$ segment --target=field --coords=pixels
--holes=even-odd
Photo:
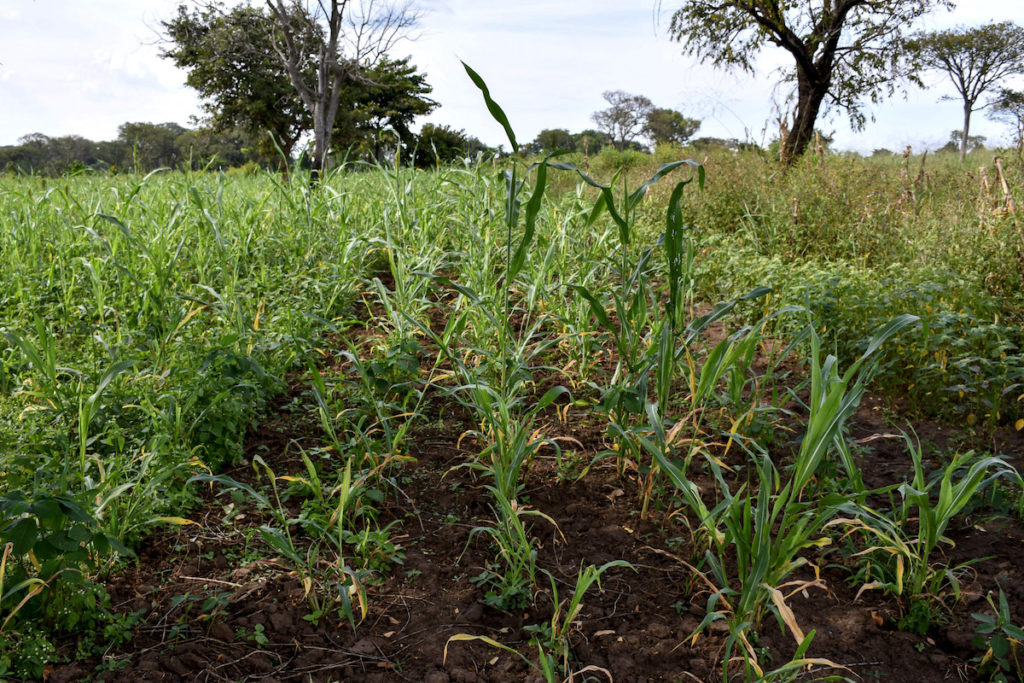
[[[303,174],[197,173],[0,179],[0,624],[0,678],[47,680],[674,681],[735,680],[1019,680],[1024,634],[1024,224],[1006,210],[997,184],[986,190],[977,169],[986,159],[809,157],[787,171],[759,152],[657,150],[656,155],[605,153],[592,159],[480,161],[428,171],[350,165],[312,189]],[[1003,160],[1009,184],[1024,186],[1020,165]]]

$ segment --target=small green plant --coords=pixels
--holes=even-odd
[[[945,612],[937,607],[934,601],[925,599],[912,599],[906,612],[897,622],[897,628],[901,631],[912,633],[923,637],[935,626],[946,623],[948,619]]]
[[[1013,624],[1007,599],[1003,590],[999,586],[998,595],[998,603],[994,600],[991,592],[985,597],[994,614],[972,613],[972,617],[977,623],[974,645],[985,650],[978,661],[978,676],[984,676],[989,680],[1003,683],[1024,678],[1024,629]]]
[[[945,535],[946,529],[978,493],[1000,478],[1019,479],[1019,474],[1000,457],[979,457],[973,451],[957,455],[932,478],[926,477],[920,445],[908,435],[903,434],[912,461],[914,478],[912,482],[903,484],[896,488],[900,500],[888,515],[871,509],[862,504],[854,504],[847,509],[853,516],[834,522],[849,527],[847,535],[859,534],[870,540],[871,545],[857,556],[871,555],[886,571],[876,579],[866,574],[860,591],[881,589],[899,596],[909,596],[911,600],[928,599],[941,604],[949,592],[954,600],[959,598],[958,569],[932,563],[932,554],[940,543],[952,543]],[[918,630],[922,619],[916,616],[907,621],[909,630]],[[907,533],[912,519],[917,519],[916,533]],[[967,566],[979,558],[958,567]],[[917,615],[923,614],[918,606]]]
[[[348,547],[345,525],[351,523],[350,514],[358,500],[365,481],[352,481],[351,462],[347,463],[339,483],[329,492],[317,487],[320,480],[310,460],[305,458],[310,478],[307,484],[322,492],[324,504],[330,506],[331,514],[327,519],[290,516],[281,499],[277,476],[260,456],[253,458],[253,469],[265,472],[274,496],[273,500],[244,483],[221,475],[198,475],[189,481],[217,483],[224,487],[222,491],[241,490],[263,509],[268,510],[275,521],[274,525],[264,524],[259,531],[264,541],[295,569],[311,608],[310,620],[315,623],[334,610],[354,627],[357,620],[352,598],[358,603],[360,619],[365,618],[367,606],[364,582],[366,571],[351,568],[346,560]],[[295,526],[304,528],[311,537],[311,542],[304,546],[292,531]],[[297,478],[287,477],[294,482]]]
[[[471,530],[467,544],[480,533],[489,536],[497,549],[497,561],[472,580],[476,584],[490,587],[485,596],[485,603],[497,609],[508,610],[523,608],[533,603],[533,591],[536,584],[536,554],[535,541],[531,536],[523,518],[535,517],[542,519],[557,527],[553,519],[543,513],[503,497],[490,486],[497,507],[493,525],[476,527]]]
[[[550,620],[541,624],[526,627],[527,631],[533,634],[530,641],[538,650],[540,666],[547,680],[561,680],[562,676],[571,675],[571,644],[570,637],[576,620],[583,606],[582,600],[591,586],[596,583],[599,589],[601,576],[610,569],[617,567],[635,569],[630,563],[618,560],[606,563],[598,568],[591,564],[579,571],[572,596],[567,600],[560,601],[556,582],[553,576],[547,572],[550,581],[553,610]],[[593,670],[597,667],[587,667]]]
[[[571,648],[570,637],[574,622],[582,607],[582,600],[590,586],[596,583],[600,589],[600,578],[606,571],[615,567],[634,567],[625,561],[618,560],[606,563],[599,568],[591,565],[579,571],[572,598],[560,602],[555,578],[549,574],[553,611],[551,619],[544,623],[528,626],[524,629],[532,634],[530,644],[538,649],[538,663],[534,662],[518,651],[488,637],[465,634],[457,634],[449,638],[445,645],[444,656],[446,660],[449,645],[453,642],[479,641],[497,649],[515,654],[541,674],[548,683],[560,683],[564,680],[573,680],[575,674],[602,673],[612,681],[612,674],[606,669],[592,665],[584,666],[573,672],[571,665]]]
[[[269,639],[265,632],[264,624],[258,623],[253,626],[253,633],[248,636],[247,639],[261,647],[265,646],[269,641]]]

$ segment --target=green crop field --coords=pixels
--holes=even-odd
[[[30,679],[201,680],[792,680],[817,677],[942,681],[947,672],[1006,681],[1021,676],[1024,605],[1024,492],[1024,217],[1008,212],[1000,190],[952,158],[807,156],[787,170],[757,151],[659,149],[657,153],[473,160],[432,170],[347,165],[312,189],[307,175],[212,172],[0,178],[0,678]],[[1007,158],[1001,165],[1019,199],[1024,168]]]

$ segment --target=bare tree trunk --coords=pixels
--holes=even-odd
[[[411,0],[396,2],[389,0],[320,0],[307,4],[293,0],[265,0],[281,32],[281,44],[275,44],[275,48],[303,104],[312,116],[314,145],[311,160],[311,185],[318,185],[325,170],[338,111],[342,85],[347,79],[360,78],[361,70],[377,62],[399,41],[405,38],[408,30],[416,23],[418,16],[411,8]],[[310,41],[310,23],[316,23],[322,31],[322,41]],[[314,78],[307,81],[308,72],[302,70],[314,54],[315,58]]]
[[[787,165],[792,163],[803,154],[813,138],[814,134],[814,126],[823,102],[828,92],[829,82],[814,82],[800,70],[798,76],[797,108],[792,129],[784,140],[780,141],[780,159]]]
[[[960,162],[963,163],[966,159],[968,140],[970,128],[970,120],[973,106],[965,101],[964,110],[964,123],[962,132],[962,136],[960,148]]]

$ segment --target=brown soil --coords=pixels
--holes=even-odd
[[[55,666],[47,677],[54,683],[96,678],[107,681],[531,681],[543,679],[520,658],[479,643],[455,642],[445,645],[456,634],[486,635],[538,661],[526,627],[550,619],[552,608],[548,579],[541,575],[535,608],[502,613],[483,604],[484,589],[469,581],[495,558],[485,535],[470,539],[470,530],[492,519],[485,482],[468,469],[451,469],[473,455],[472,442],[458,439],[470,426],[461,410],[435,396],[410,440],[410,461],[396,475],[396,490],[380,507],[379,526],[393,522],[405,559],[370,582],[368,615],[355,629],[332,614],[313,625],[300,581],[268,553],[255,530],[263,521],[257,512],[216,489],[205,489],[205,507],[190,514],[199,524],[152,535],[140,547],[138,565],[110,579],[107,587],[119,612],[141,612],[142,622],[127,645],[103,659]],[[553,518],[558,528],[538,519],[531,530],[539,540],[538,566],[552,573],[562,598],[571,595],[579,567],[626,559],[636,569],[613,568],[589,591],[571,636],[573,668],[593,667],[576,681],[719,681],[725,631],[717,624],[694,641],[687,639],[704,617],[708,592],[685,563],[692,555],[688,533],[663,493],[647,521],[638,517],[638,476],[633,470],[619,476],[611,459],[600,461],[580,480],[568,459],[559,467],[551,451],[543,451],[528,473],[527,489],[520,501]],[[1024,623],[1024,524],[1001,517],[986,518],[979,511],[948,532],[957,545],[945,552],[951,565],[983,557],[961,576],[963,599],[951,607],[947,624],[934,626],[924,638],[896,630],[895,623],[907,605],[878,591],[858,595],[837,551],[817,557],[826,587],[796,594],[788,600],[803,631],[817,631],[808,656],[826,658],[847,668],[843,673],[858,680],[935,681],[971,679],[978,650],[971,644],[975,626],[970,613],[988,611],[984,596],[1001,584],[1014,608],[1014,623]],[[904,479],[909,461],[888,406],[874,398],[864,402],[851,429],[861,445],[866,483],[874,487]],[[297,383],[246,441],[247,458],[261,455],[279,475],[304,473],[295,444],[314,445],[321,439],[317,421],[292,417],[282,407],[302,394]],[[550,435],[574,438],[579,463],[585,464],[607,447],[600,417],[571,407],[560,420],[551,408],[541,420]],[[770,615],[761,625],[759,642],[769,669],[788,661],[796,646]],[[936,424],[914,425],[923,442],[944,445],[951,430]],[[1004,434],[1001,449],[1019,460],[1024,448],[1018,435]],[[255,484],[253,469],[241,466],[228,475]],[[202,602],[211,596],[219,599],[212,607]],[[110,671],[95,673],[101,663]]]

